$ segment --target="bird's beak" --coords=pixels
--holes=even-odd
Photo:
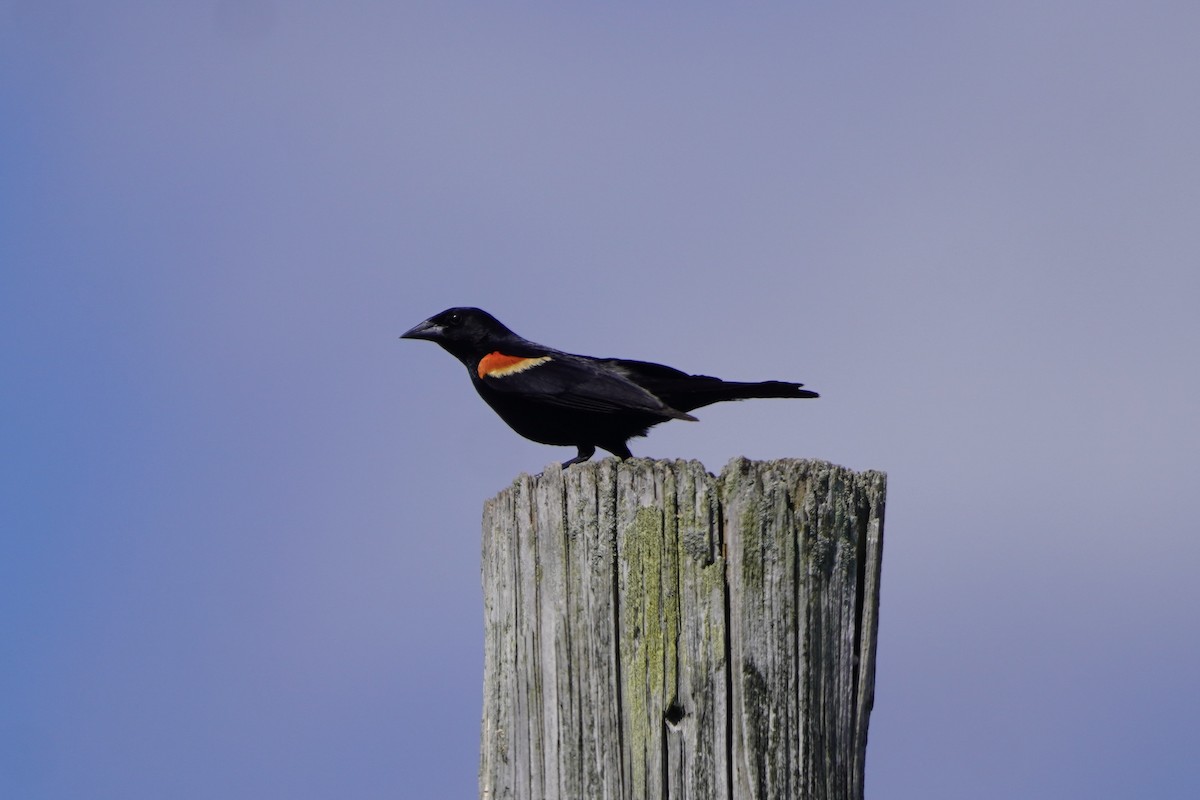
[[[400,338],[413,339],[421,339],[433,341],[439,341],[444,330],[443,327],[429,320],[425,320],[402,334]]]

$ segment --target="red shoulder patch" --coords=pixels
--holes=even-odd
[[[507,355],[497,351],[484,356],[478,364],[477,371],[480,378],[490,377],[497,378],[520,372],[551,360],[549,356],[533,357]]]

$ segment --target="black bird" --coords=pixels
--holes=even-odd
[[[579,455],[563,463],[564,467],[590,459],[598,446],[621,459],[632,457],[626,440],[645,435],[650,427],[671,419],[696,420],[688,411],[717,402],[753,398],[816,398],[819,394],[801,388],[803,384],[777,381],[755,382],[727,382],[715,377],[692,375],[670,367],[642,361],[575,355],[537,344],[518,336],[482,309],[462,307],[445,310],[405,332],[401,338],[430,340],[438,344],[464,364],[478,393],[515,432],[538,443],[577,446]]]

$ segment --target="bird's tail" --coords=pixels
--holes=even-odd
[[[667,389],[661,396],[672,407],[684,411],[688,411],[718,402],[736,400],[766,398],[817,398],[819,393],[802,388],[802,384],[779,381],[749,382],[732,382],[698,376],[692,380],[674,390]]]
[[[689,374],[673,368],[647,362],[614,359],[606,362],[658,397],[671,408],[685,412],[721,401],[762,398],[817,398],[819,393],[802,388],[804,384],[781,381],[743,382],[726,381],[712,376]]]

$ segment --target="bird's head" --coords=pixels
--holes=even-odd
[[[422,322],[402,334],[401,338],[429,340],[438,344],[454,356],[468,365],[505,343],[522,340],[492,316],[481,309],[468,307],[458,307],[445,310]]]

